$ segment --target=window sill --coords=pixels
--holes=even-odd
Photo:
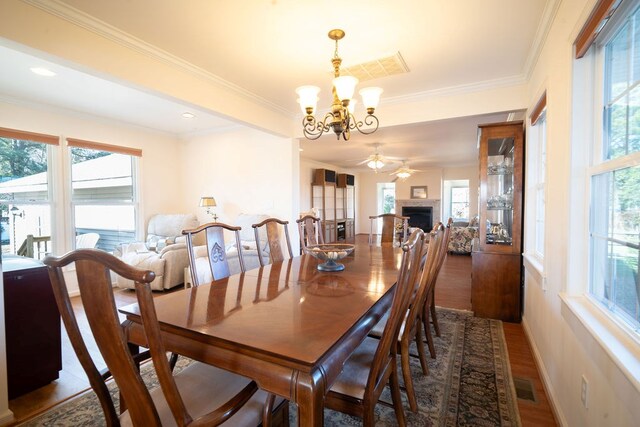
[[[544,274],[544,268],[543,264],[539,259],[528,253],[523,253],[523,264],[526,270],[529,274],[533,275],[536,281],[544,286],[545,275]]]
[[[622,375],[636,391],[636,393],[640,393],[640,342],[631,336],[586,296],[569,296],[565,294],[560,294],[562,302],[562,315],[576,336],[590,351],[592,360],[600,360],[604,356],[610,360],[619,370]],[[588,342],[590,337],[593,342]],[[599,363],[602,368],[607,368]],[[598,346],[591,345],[593,343]]]

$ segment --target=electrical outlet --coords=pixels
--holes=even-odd
[[[588,399],[587,401],[588,393],[588,382],[585,376],[586,375],[582,375],[581,388],[581,401],[584,407],[587,408],[588,406]]]

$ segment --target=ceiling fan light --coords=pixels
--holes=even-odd
[[[312,115],[316,109],[318,99],[318,95],[320,88],[316,86],[307,85],[305,86],[300,86],[295,90],[299,97],[298,101],[302,110],[304,114]],[[309,114],[309,109],[311,111]]]
[[[368,167],[372,169],[379,169],[383,167],[384,165],[385,164],[381,161],[377,159],[371,159],[367,164]]]
[[[404,179],[405,179],[411,176],[411,175],[412,174],[407,171],[401,171],[396,174],[399,178]]]
[[[355,87],[358,83],[358,79],[352,76],[341,76],[333,79],[333,84],[336,90],[337,97],[341,101],[351,100],[355,91]]]
[[[384,89],[377,87],[367,87],[369,88],[364,88],[359,91],[360,96],[361,94],[363,104],[366,109],[372,111],[376,109],[379,103],[380,96]]]

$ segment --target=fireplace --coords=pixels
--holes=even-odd
[[[402,209],[402,216],[409,217],[408,223],[410,227],[416,227],[421,229],[426,232],[430,231],[433,227],[433,207],[411,206],[403,206]]]

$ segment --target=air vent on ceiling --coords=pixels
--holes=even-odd
[[[358,78],[361,82],[387,76],[409,72],[409,70],[400,53],[400,51],[391,56],[370,61],[361,64],[357,64],[343,69],[341,69],[341,75],[349,75]]]

